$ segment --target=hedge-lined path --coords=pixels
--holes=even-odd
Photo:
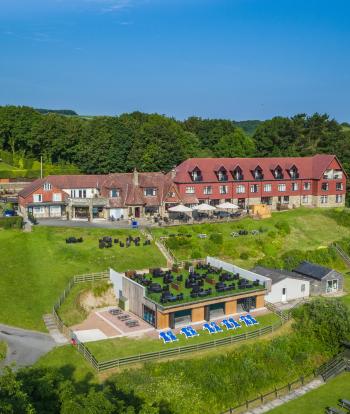
[[[0,367],[1,367],[15,363],[15,367],[18,368],[34,364],[39,358],[54,348],[57,345],[50,335],[33,331],[18,328],[0,324],[0,339],[6,342],[8,347],[7,350],[7,354],[5,360],[0,363]]]

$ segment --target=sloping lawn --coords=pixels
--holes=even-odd
[[[337,405],[339,399],[345,399],[350,400],[350,373],[343,373],[319,388],[312,391],[299,398],[298,398],[270,411],[269,414],[324,414],[327,406],[337,407],[340,409]]]
[[[2,161],[0,161],[0,171],[9,171],[16,170],[19,169],[6,163]]]
[[[98,361],[106,361],[119,358],[164,350],[181,346],[194,345],[218,339],[221,339],[233,335],[237,335],[248,332],[270,325],[277,323],[280,319],[274,314],[268,314],[258,317],[259,325],[249,327],[245,327],[242,323],[242,328],[231,331],[227,331],[224,327],[222,333],[219,333],[211,335],[206,331],[198,331],[199,336],[187,339],[183,335],[179,334],[177,336],[179,341],[166,344],[165,345],[161,339],[145,338],[138,339],[136,338],[128,338],[126,337],[87,343],[87,347],[91,351]]]
[[[110,267],[120,271],[149,267],[165,266],[165,260],[155,245],[124,248],[114,246],[109,249],[98,249],[98,238],[105,236],[124,238],[129,234],[141,236],[137,230],[116,230],[98,229],[35,227],[32,233],[25,233],[15,230],[0,230],[0,322],[31,329],[44,330],[42,319],[43,314],[51,311],[53,305],[71,277],[78,274],[97,272],[106,270]],[[70,236],[83,237],[85,242],[79,244],[66,244],[65,239]]]
[[[151,229],[155,237],[168,236],[168,245],[178,259],[183,260],[204,257],[211,255],[232,261],[236,264],[245,267],[253,266],[260,259],[271,256],[279,256],[287,251],[295,249],[308,250],[324,247],[336,240],[350,236],[350,228],[339,224],[328,214],[323,209],[312,209],[301,208],[289,211],[273,213],[271,218],[259,221],[248,218],[233,222],[179,226]],[[251,234],[232,238],[231,233],[242,229],[250,231],[259,230],[259,234],[255,236]],[[290,226],[290,234],[285,234],[282,228],[277,228],[286,223]],[[205,240],[197,238],[199,233],[204,233],[208,236]],[[222,241],[218,240],[214,233],[222,233]],[[180,238],[172,236],[178,234],[186,235]]]

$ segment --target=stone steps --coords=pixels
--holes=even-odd
[[[42,316],[46,327],[50,335],[58,345],[63,345],[69,343],[68,339],[60,332],[56,323],[55,319],[52,314],[46,314]]]

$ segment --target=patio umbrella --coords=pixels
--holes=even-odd
[[[200,212],[205,212],[217,210],[216,209],[214,206],[204,203],[201,204],[199,204],[193,207],[192,209]]]
[[[169,208],[168,211],[172,212],[183,213],[191,213],[192,211],[192,209],[181,204]]]
[[[232,203],[228,202],[224,202],[224,203],[218,205],[217,208],[225,210],[232,210],[239,209],[239,206],[236,205]]]

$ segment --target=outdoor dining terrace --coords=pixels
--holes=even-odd
[[[243,277],[238,273],[233,273],[214,267],[209,264],[199,263],[195,266],[193,266],[188,270],[183,269],[163,270],[159,268],[151,269],[149,273],[126,272],[126,276],[146,287],[146,297],[159,304],[164,308],[169,306],[204,300],[209,300],[223,297],[240,295],[244,293],[265,290],[264,284],[258,280],[251,281]]]

